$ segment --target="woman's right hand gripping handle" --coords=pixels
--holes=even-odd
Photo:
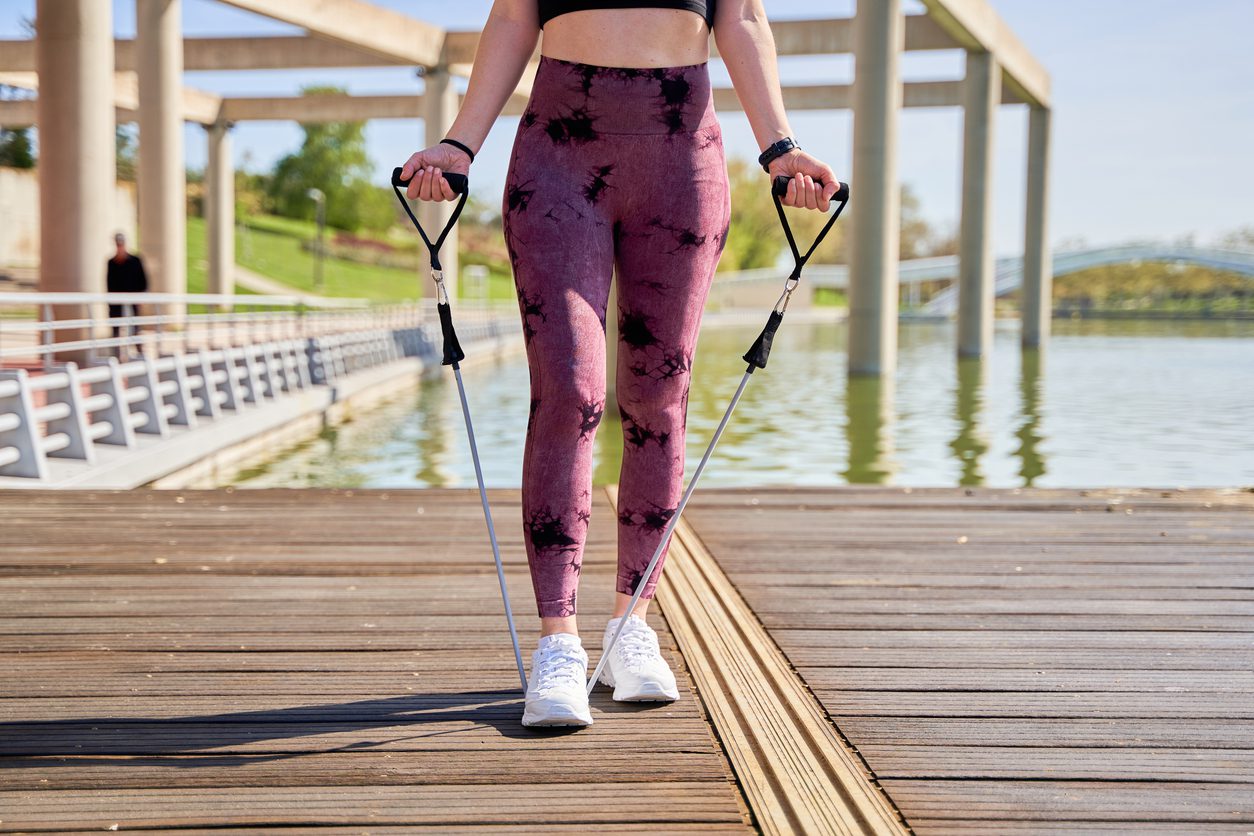
[[[456,199],[457,195],[444,177],[444,173],[468,175],[470,161],[466,153],[452,145],[441,143],[412,154],[401,169],[401,180],[409,182],[406,191],[407,198],[430,201],[451,201]]]

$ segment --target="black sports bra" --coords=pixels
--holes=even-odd
[[[702,16],[709,27],[713,28],[716,0],[538,0],[539,8],[539,24],[541,28],[552,18],[565,13],[583,10],[610,8],[614,9],[646,7],[655,8],[672,8],[692,11]]]

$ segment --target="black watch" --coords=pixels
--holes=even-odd
[[[765,171],[769,171],[769,164],[779,157],[793,150],[800,149],[800,146],[790,137],[786,137],[777,141],[770,146],[759,156],[758,161]]]

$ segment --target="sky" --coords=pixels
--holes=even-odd
[[[1052,76],[1054,116],[1050,233],[1054,245],[1110,244],[1134,240],[1195,238],[1203,244],[1241,226],[1254,226],[1254,52],[1248,44],[1254,28],[1254,0],[988,0]],[[959,109],[906,109],[900,118],[899,177],[919,196],[925,217],[944,232],[956,228],[960,198],[962,118]],[[356,93],[419,94],[423,85],[410,69],[399,68],[186,73],[186,85],[228,95],[295,95],[304,84],[339,84]],[[1027,112],[1023,105],[1001,107],[995,131],[993,237],[998,255],[1022,251]],[[847,180],[851,149],[851,115],[847,112],[794,112],[789,119],[799,144],[827,161]],[[184,31],[187,36],[294,34],[299,30],[208,0],[183,0]],[[242,123],[235,128],[233,143],[237,166],[260,171],[299,146],[302,132],[294,123]],[[367,125],[368,150],[381,184],[422,142],[420,120],[379,121]],[[473,190],[484,202],[499,202],[517,119],[501,118],[490,133],[471,171]],[[490,0],[371,0],[449,29],[480,29],[491,5]],[[851,57],[782,57],[779,70],[784,84],[850,83],[854,71]],[[902,61],[905,81],[954,80],[963,76],[962,52],[908,53]],[[771,19],[852,15],[854,0],[764,0]],[[754,159],[759,151],[743,114],[720,113],[728,155]],[[0,0],[0,38],[25,37],[22,20],[34,17],[34,0]],[[114,0],[114,29],[119,37],[134,36],[134,0]],[[206,141],[200,126],[186,128],[187,163],[195,169],[204,166]],[[718,60],[710,68],[717,86],[730,83]],[[922,11],[916,0],[905,0],[908,13]]]

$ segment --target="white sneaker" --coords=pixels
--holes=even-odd
[[[588,658],[579,638],[571,634],[559,633],[541,638],[533,657],[522,721],[523,726],[587,726],[593,723],[589,708],[586,686]]]
[[[657,635],[644,619],[633,614],[628,619],[601,673],[600,682],[614,688],[613,698],[617,701],[672,701],[680,699],[674,675],[660,652]],[[621,619],[615,618],[608,622],[603,638],[602,648],[608,645]]]

